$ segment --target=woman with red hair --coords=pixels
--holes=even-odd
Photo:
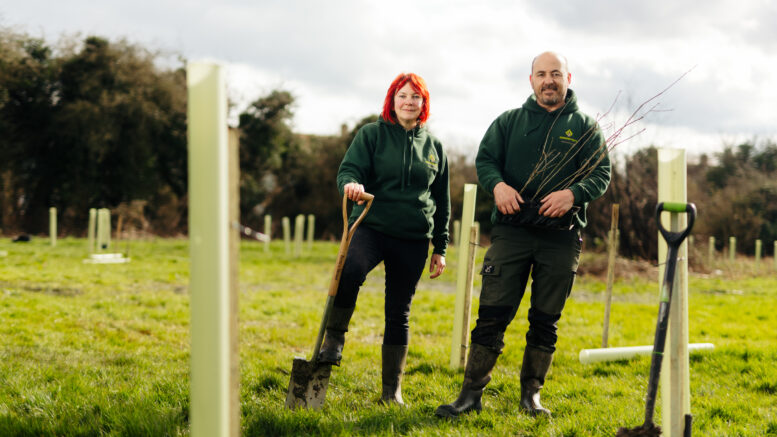
[[[365,190],[375,196],[371,209],[352,238],[319,357],[319,362],[340,365],[345,336],[356,302],[359,290],[369,272],[383,261],[385,268],[385,323],[382,350],[382,387],[381,402],[403,404],[401,382],[409,344],[409,314],[412,299],[426,263],[430,241],[433,247],[429,268],[431,278],[437,277],[444,271],[450,213],[448,162],[440,142],[428,132],[424,125],[429,116],[430,96],[425,82],[419,75],[408,73],[397,76],[388,88],[379,120],[361,127],[345,155],[338,171],[337,185],[340,192],[355,202]],[[350,215],[351,224],[359,216],[364,207],[359,201]]]

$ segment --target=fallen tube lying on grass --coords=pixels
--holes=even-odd
[[[640,355],[650,355],[653,350],[653,345],[645,346],[621,347],[591,349],[584,349],[579,352],[579,360],[582,364],[586,364],[598,362],[611,361],[627,359]],[[687,345],[689,353],[697,351],[710,350],[714,349],[713,343],[695,343]]]
[[[126,263],[130,261],[130,257],[126,257],[121,253],[99,253],[95,254],[91,254],[89,258],[83,260],[84,263],[101,264],[105,264]]]

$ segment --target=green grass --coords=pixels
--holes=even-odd
[[[421,279],[411,315],[411,343],[403,389],[408,408],[379,407],[381,333],[383,329],[382,267],[373,272],[364,285],[347,339],[342,367],[334,368],[324,409],[320,411],[289,411],[283,406],[293,357],[310,357],[338,245],[317,241],[312,251],[297,259],[285,255],[282,244],[273,243],[271,254],[254,242],[244,242],[241,249],[240,332],[242,430],[244,435],[463,435],[578,436],[614,435],[618,427],[642,424],[649,358],[585,365],[577,360],[579,349],[599,347],[601,341],[604,283],[598,278],[581,274],[560,323],[558,351],[543,393],[543,403],[555,413],[551,419],[535,419],[519,412],[519,375],[527,321],[525,304],[506,334],[506,348],[484,393],[484,411],[453,421],[437,419],[432,413],[439,404],[452,401],[458,393],[464,372],[448,368],[457,258],[453,249],[448,257],[449,270],[439,280]],[[23,245],[0,239],[0,250],[9,252],[0,262],[0,436],[141,436],[188,435],[189,373],[188,246],[185,240],[136,241],[130,244],[131,263],[111,265],[84,264],[86,242],[67,238],[52,249],[43,238]],[[758,273],[745,259],[723,271],[690,276],[690,341],[715,343],[714,351],[691,355],[691,404],[695,436],[777,436],[777,346],[773,340],[777,317],[777,281],[771,258],[765,258]],[[656,277],[633,277],[616,283],[609,337],[611,347],[652,344],[658,289]],[[473,300],[473,324],[478,302]],[[583,264],[597,255],[587,254]],[[125,251],[124,242],[114,249]]]

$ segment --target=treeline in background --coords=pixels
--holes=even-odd
[[[124,40],[112,41],[94,35],[83,39],[64,38],[54,44],[0,27],[0,230],[3,235],[47,233],[49,207],[58,207],[60,235],[82,236],[86,234],[89,208],[107,208],[122,216],[126,225],[147,234],[174,236],[187,234],[186,86],[184,60],[178,59],[166,68],[160,54]],[[281,217],[307,213],[316,215],[316,239],[335,239],[341,232],[340,198],[335,186],[335,176],[340,162],[357,129],[378,117],[370,114],[353,127],[344,126],[339,134],[327,136],[299,134],[291,129],[295,102],[292,93],[278,88],[252,102],[237,115],[240,141],[240,222],[255,229],[263,229],[264,215],[270,214],[277,228]],[[713,235],[720,244],[735,236],[739,252],[752,254],[756,238],[768,243],[777,238],[777,143],[754,140],[738,145],[724,145],[721,152],[701,156],[688,164],[688,200],[697,204],[699,214],[694,233],[698,239]],[[587,247],[597,247],[608,234],[611,204],[620,204],[620,254],[633,258],[656,259],[657,235],[654,213],[657,196],[657,148],[649,147],[627,156],[617,155],[610,190],[589,208],[589,225],[585,230]],[[453,217],[460,217],[464,183],[477,183],[473,159],[449,151]],[[488,235],[492,198],[480,189],[475,213],[484,235]],[[767,254],[773,245],[765,244]]]

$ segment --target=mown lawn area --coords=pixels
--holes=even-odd
[[[368,276],[348,333],[342,366],[333,370],[326,405],[321,411],[289,411],[283,406],[293,357],[310,357],[337,251],[337,243],[317,242],[298,259],[286,254],[282,243],[272,243],[270,253],[255,242],[244,241],[241,248],[239,311],[242,425],[243,435],[430,435],[611,436],[620,427],[642,424],[649,358],[584,365],[577,360],[580,349],[600,347],[605,283],[601,275],[581,274],[560,323],[558,351],[543,393],[543,403],[553,411],[553,418],[534,419],[519,410],[519,381],[528,306],[523,305],[505,337],[506,346],[485,392],[483,412],[452,421],[435,418],[434,408],[457,397],[464,371],[449,369],[457,254],[453,248],[448,255],[448,270],[441,279],[422,278],[411,312],[411,343],[403,389],[408,408],[378,406],[380,385],[380,349],[383,320],[382,267]],[[0,436],[188,436],[189,346],[188,242],[179,238],[114,243],[114,251],[129,251],[131,263],[110,265],[85,264],[86,243],[83,239],[62,238],[53,249],[43,237],[28,243],[12,243],[6,237],[0,245],[0,299]],[[777,276],[770,257],[756,270],[751,259],[690,275],[690,342],[715,344],[714,350],[691,355],[691,405],[694,436],[777,436],[777,343],[773,340],[777,319]],[[615,284],[609,339],[611,346],[647,345],[653,343],[658,290],[656,274],[623,274]],[[601,255],[586,253],[582,263],[601,263]],[[473,325],[477,307],[477,295],[473,302]]]

